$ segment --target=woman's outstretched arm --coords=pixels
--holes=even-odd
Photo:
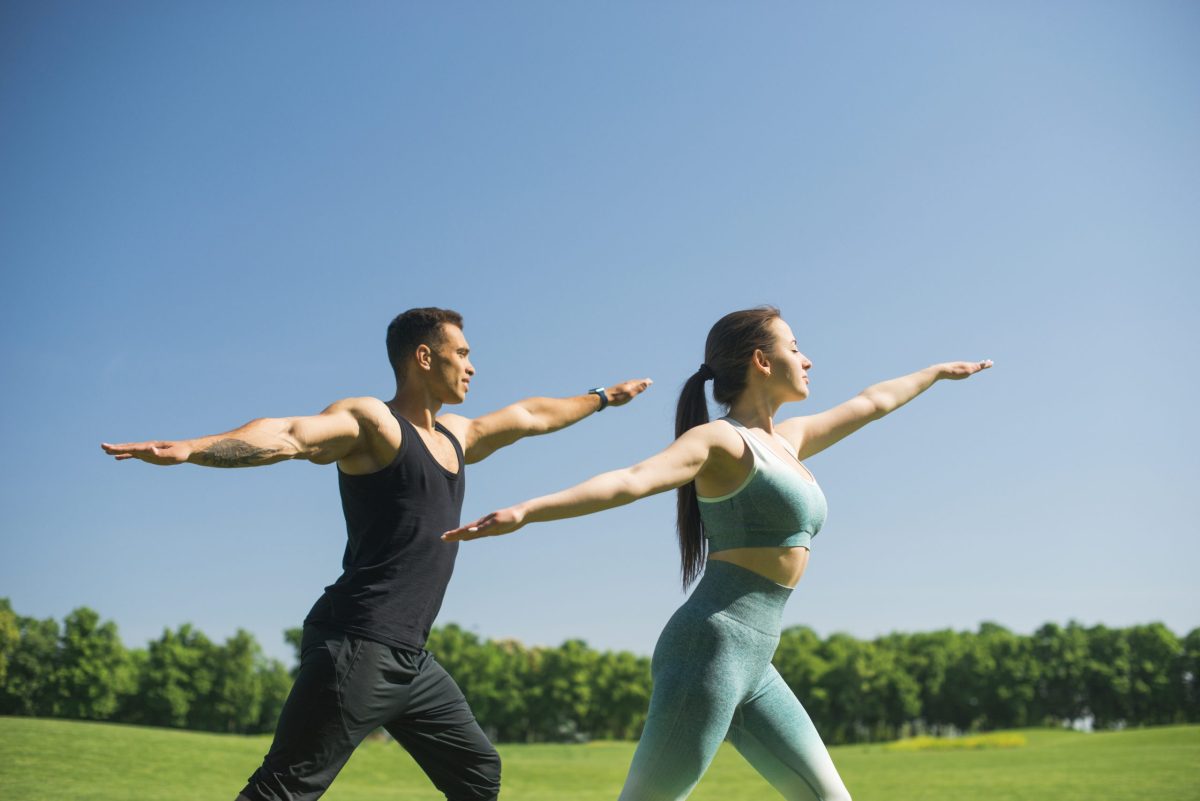
[[[707,463],[716,437],[710,424],[690,429],[661,452],[633,466],[600,474],[568,489],[522,502],[514,506],[493,512],[473,522],[445,533],[442,538],[448,541],[467,540],[510,533],[526,524],[580,516],[627,504],[642,498],[676,488],[694,479]]]
[[[953,362],[937,364],[914,373],[874,384],[846,402],[818,414],[791,418],[778,424],[775,429],[797,449],[798,459],[805,459],[829,447],[874,420],[879,419],[907,403],[941,379],[956,380],[966,378],[992,366],[990,359],[976,362]]]

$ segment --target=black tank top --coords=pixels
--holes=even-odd
[[[433,457],[413,425],[392,410],[402,430],[402,443],[392,463],[378,472],[355,476],[337,471],[348,536],[341,577],[327,587],[304,622],[319,624],[399,648],[420,650],[440,609],[453,567],[459,543],[443,542],[439,535],[459,525],[465,486],[463,450],[455,437],[438,422],[435,427],[452,442],[458,459],[458,473],[447,471]]]

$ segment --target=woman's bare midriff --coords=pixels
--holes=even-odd
[[[794,588],[800,580],[808,563],[810,552],[807,547],[751,547],[731,549],[709,554],[708,559],[729,562],[757,573],[778,584]]]

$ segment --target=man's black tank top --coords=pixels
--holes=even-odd
[[[439,423],[435,427],[452,442],[458,459],[458,473],[451,473],[437,462],[412,424],[392,410],[402,430],[402,442],[393,462],[378,472],[355,476],[338,471],[339,485],[348,536],[341,577],[327,587],[304,622],[322,625],[399,648],[418,650],[423,647],[440,608],[453,568],[459,544],[440,540],[441,533],[459,526],[465,484],[463,451],[457,439]]]

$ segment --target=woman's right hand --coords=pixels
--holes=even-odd
[[[442,539],[449,542],[469,540],[512,533],[524,525],[525,511],[521,506],[515,506],[493,512],[486,515],[474,522],[444,533]]]
[[[993,366],[992,360],[987,359],[977,362],[955,362],[943,363],[936,366],[938,373],[938,378],[954,380],[960,380]]]

